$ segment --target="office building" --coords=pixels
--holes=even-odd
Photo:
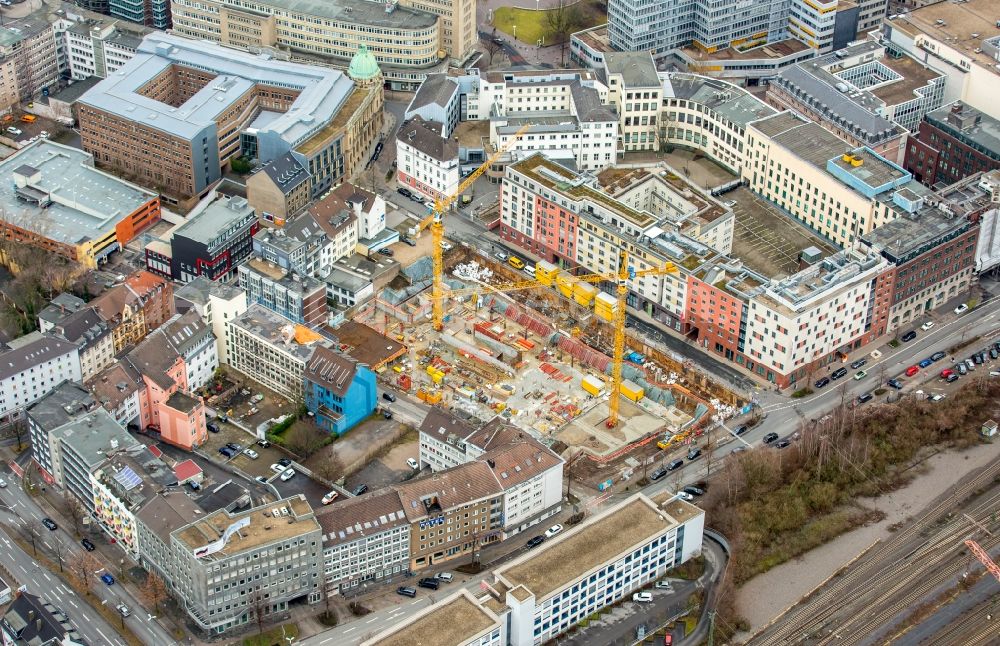
[[[231,630],[255,624],[259,615],[268,623],[274,615],[287,612],[291,604],[302,603],[314,604],[322,600],[323,553],[321,541],[322,529],[305,497],[300,494],[234,513],[221,509],[201,518],[188,517],[182,526],[169,527],[170,516],[165,514],[160,520],[153,515],[146,536],[155,535],[160,524],[166,525],[160,532],[169,532],[168,554],[151,549],[144,555],[146,559],[155,560],[157,569],[165,574],[188,616],[207,635],[219,635]]]
[[[288,271],[260,258],[255,258],[239,267],[239,285],[246,293],[248,303],[261,305],[287,319],[293,322],[315,327],[325,324],[328,320],[326,284],[309,275],[301,275],[292,271]]]
[[[128,346],[139,342],[149,333],[165,323],[175,312],[172,283],[147,271],[138,271],[128,276],[123,283],[109,289],[91,301],[90,305],[112,327],[114,343],[114,351],[116,355],[121,352]]]
[[[288,0],[271,0],[255,3],[253,10],[233,0],[172,0],[174,30],[182,35],[255,51],[264,50],[295,52],[302,60],[316,57],[342,68],[352,64],[360,48],[365,48],[365,52],[382,72],[392,90],[413,90],[430,71],[440,71],[448,64],[441,57],[462,58],[474,47],[476,39],[475,25],[470,23],[457,46],[469,48],[465,54],[443,49],[446,14],[450,12],[451,2],[436,3],[433,11],[427,12],[416,6],[426,4],[425,0],[388,4],[364,0],[357,2],[292,2]],[[470,1],[461,5],[461,10],[471,4],[473,17],[476,3]]]
[[[183,283],[189,282],[196,277],[203,275],[212,280],[226,281],[234,278],[238,267],[250,257],[252,249],[252,237],[259,227],[257,216],[244,197],[219,196],[187,216],[184,221],[170,228],[161,239],[152,241],[145,246],[146,267],[149,271]]]
[[[154,33],[145,37],[133,58],[114,75],[97,84],[79,99],[80,129],[83,149],[97,153],[97,162],[157,187],[174,201],[191,202],[203,196],[220,178],[230,159],[243,156],[263,162],[291,153],[310,174],[312,195],[319,195],[343,177],[352,174],[381,125],[382,88],[353,81],[341,72],[317,66],[289,63],[179,36]]]
[[[114,17],[160,30],[165,30],[171,28],[171,2],[167,0],[109,0],[109,14]]]
[[[116,72],[134,56],[143,37],[153,29],[137,24],[131,24],[96,16],[72,14],[63,19],[70,23],[62,34],[66,51],[66,61],[70,78],[76,81],[82,81],[94,76],[104,78]]]
[[[227,324],[227,353],[230,367],[255,381],[287,398],[297,400],[302,398],[305,367],[321,337],[301,324],[297,324],[258,304],[251,304],[247,311]]]
[[[329,433],[342,435],[372,414],[376,408],[378,397],[375,374],[369,367],[331,349],[317,346],[305,369],[304,402],[318,426]]]
[[[308,204],[312,197],[310,175],[293,155],[288,154],[275,158],[265,163],[246,179],[247,198],[251,206],[261,219],[282,227],[287,220],[301,212]]]
[[[929,186],[941,186],[953,184],[978,173],[1000,169],[1000,119],[991,116],[960,101],[926,114],[920,123],[916,135],[908,140],[904,164],[904,168],[913,174],[915,179]]]
[[[218,360],[221,364],[229,364],[225,340],[227,323],[245,312],[248,306],[245,291],[236,286],[212,281],[204,277],[199,277],[176,290],[177,310],[193,308],[205,323],[211,328],[216,344]]]
[[[58,450],[57,440],[52,432],[74,420],[87,414],[97,408],[99,404],[89,391],[80,386],[78,382],[66,380],[51,388],[47,393],[26,409],[27,428],[32,452],[32,458],[47,481],[53,482],[54,461],[58,460]]]
[[[81,369],[78,346],[55,336],[34,332],[8,342],[0,350],[0,419],[10,421],[20,416],[23,409],[39,399],[57,385],[66,380],[77,382],[81,381]]]
[[[467,590],[461,589],[434,604],[427,606],[407,619],[362,642],[362,646],[391,646],[398,643],[418,643],[425,635],[433,635],[439,643],[451,646],[502,646],[508,642],[503,641],[504,628],[502,621],[492,610],[478,600]]]
[[[94,159],[90,154],[42,138],[0,162],[0,174],[11,179],[0,187],[0,206],[5,214],[1,227],[8,237],[56,253],[92,269],[160,219],[160,201],[156,194],[94,168]]]
[[[882,156],[898,163],[902,162],[907,132],[916,130],[924,115],[940,107],[944,98],[945,76],[924,66],[908,56],[873,41],[863,41],[821,57],[784,69],[768,86],[767,101],[780,109],[792,109],[816,122],[854,146],[867,146]]]
[[[607,52],[604,57],[604,70],[607,81],[608,103],[613,106],[620,119],[620,144],[625,151],[660,151],[657,123],[661,107],[662,89],[654,61],[649,52]]]
[[[54,26],[48,18],[48,9],[44,7],[22,18],[6,21],[0,29],[0,109],[7,112],[19,102],[29,102],[56,88],[59,84],[60,70]]]
[[[397,577],[404,577],[408,571],[411,526],[404,513],[399,496],[393,488],[385,488],[341,501],[317,513],[317,519],[323,529],[325,592],[329,595],[344,594],[369,583],[377,585]]]
[[[972,108],[999,119],[996,87],[1000,79],[1000,70],[996,68],[1000,54],[1000,30],[993,0],[969,0],[961,3],[942,2],[913,9],[885,20],[884,31],[886,41],[897,49],[943,75],[945,79],[944,103],[949,104],[960,100]]]

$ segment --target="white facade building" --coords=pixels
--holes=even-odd
[[[38,399],[64,380],[79,382],[82,376],[78,347],[73,343],[40,333],[35,332],[6,343],[10,349],[0,353],[0,419],[19,415],[24,408]]]
[[[66,55],[66,63],[71,79],[82,80],[92,76],[105,78],[118,70],[134,56],[138,45],[141,41],[141,36],[122,32],[118,27],[118,22],[99,22],[95,24],[80,21],[69,27],[62,33]],[[135,24],[134,28],[138,30],[143,28]]]
[[[272,390],[290,399],[301,399],[303,392],[303,381],[305,366],[312,353],[311,343],[301,344],[294,338],[295,323],[258,304],[254,304],[242,315],[228,322],[226,336],[226,353],[230,367]]]
[[[175,291],[175,296],[190,304],[206,324],[210,327],[216,343],[216,351],[218,362],[222,364],[229,364],[226,342],[226,325],[247,311],[248,306],[245,291],[236,286],[212,281],[205,277],[198,277]]]
[[[191,391],[196,391],[210,382],[219,366],[219,361],[216,340],[211,328],[195,311],[190,313],[176,315],[161,328],[168,342],[184,358],[188,388]]]
[[[428,122],[418,116],[402,124],[397,133],[397,181],[422,197],[429,199],[444,198],[456,191],[460,177],[460,168],[457,145],[452,140],[442,137],[440,123]]]

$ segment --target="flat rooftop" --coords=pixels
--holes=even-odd
[[[407,623],[389,630],[388,636],[364,642],[364,646],[452,646],[465,643],[495,626],[500,625],[496,617],[491,615],[466,592],[462,590],[451,597],[431,607],[428,612]]]
[[[902,259],[913,254],[920,252],[933,242],[949,238],[971,226],[967,218],[943,211],[935,207],[924,207],[913,214],[907,213],[896,207],[896,218],[862,236],[862,240],[884,253],[894,260]]]
[[[929,113],[924,117],[927,122],[943,130],[947,131],[957,138],[965,140],[981,146],[984,151],[994,159],[1000,160],[1000,120],[982,112],[958,100],[953,104],[947,105]]]
[[[399,5],[391,12],[386,12],[384,3],[365,0],[256,0],[258,4],[273,8],[275,11],[306,14],[327,18],[343,23],[350,24],[362,23],[375,26],[382,26],[397,29],[423,29],[433,26],[437,21],[437,16],[428,12],[416,10]]]
[[[156,198],[156,194],[94,168],[92,156],[82,150],[40,139],[0,163],[0,175],[8,180],[0,183],[0,205],[6,222],[37,233],[47,238],[73,246],[114,234],[116,225],[123,219]],[[27,185],[21,189],[14,181],[14,172],[27,176]]]
[[[719,50],[712,53],[707,53],[700,49],[691,45],[683,47],[679,50],[690,59],[697,61],[703,60],[708,61],[741,61],[766,59],[775,60],[803,52],[810,49],[806,44],[796,39],[787,39],[741,51],[731,47]]]
[[[908,177],[909,173],[888,162],[883,158],[865,149],[859,149],[852,152],[853,158],[862,160],[862,165],[856,166],[844,160],[842,155],[838,155],[833,159],[833,163],[844,171],[870,186],[876,187]]]
[[[452,133],[452,138],[457,139],[459,147],[472,148],[480,148],[488,145],[489,131],[489,120],[477,120],[475,121],[461,121]]]
[[[600,52],[604,52],[615,51],[611,45],[608,36],[607,24],[606,24],[581,32],[577,32],[572,35],[595,51]]]
[[[509,583],[512,589],[522,585],[534,594],[538,604],[551,594],[649,540],[654,536],[670,529],[702,512],[692,505],[677,506],[676,510],[681,516],[672,518],[661,513],[648,498],[640,494],[572,529],[561,537],[543,545],[536,551],[497,571],[496,576]]]
[[[167,235],[179,235],[204,244],[211,248],[211,243],[244,220],[247,227],[255,218],[254,210],[249,205],[247,200],[241,197],[229,198],[221,196],[206,205],[203,209],[189,215],[185,221],[170,231]]]
[[[297,328],[296,324],[292,321],[257,303],[251,305],[244,314],[232,320],[230,324],[243,329],[262,340],[273,346],[278,347],[304,361],[308,360],[312,353],[312,344],[299,344],[293,337],[285,342],[286,335],[290,332],[294,333]]]
[[[311,507],[304,498],[299,495],[294,497],[270,503],[265,506],[241,513],[233,514],[220,510],[177,531],[172,534],[182,543],[193,550],[203,547],[220,539],[230,525],[245,518],[250,518],[250,524],[231,537],[226,545],[215,554],[230,556],[268,544],[320,530],[319,524],[313,516]],[[287,517],[274,518],[271,514],[271,509],[279,509],[288,508],[290,512]],[[288,518],[294,518],[296,522],[288,522]]]
[[[745,90],[727,82],[699,75],[682,72],[675,72],[662,75],[663,97],[693,100],[708,107],[732,122],[744,126],[749,122],[776,114],[777,110],[762,101]]]
[[[998,75],[997,61],[985,51],[977,52],[981,47],[982,41],[1000,35],[1000,29],[995,25],[999,17],[996,0],[970,0],[960,3],[940,2],[909,11],[900,17],[887,21],[892,27],[911,35],[925,34],[962,52],[962,54]]]
[[[324,327],[319,331],[326,337],[335,339],[337,343],[345,346],[342,351],[356,361],[369,365],[373,370],[377,370],[386,363],[404,354],[407,346],[389,337],[366,325],[352,321],[346,321],[336,328]]]
[[[916,98],[915,90],[928,86],[931,81],[942,76],[939,72],[934,71],[919,63],[911,57],[904,55],[898,58],[887,56],[879,60],[882,64],[903,77],[895,82],[872,89],[871,93],[884,101],[889,105],[896,105]]]
[[[144,38],[134,57],[120,69],[83,95],[78,102],[183,139],[190,140],[210,126],[238,100],[259,85],[294,89],[300,92],[288,110],[259,129],[260,136],[280,138],[293,147],[311,137],[337,116],[355,89],[353,82],[341,71],[323,67],[280,61],[201,40],[154,32]],[[174,65],[192,68],[218,75],[177,108],[142,94],[143,88]]]

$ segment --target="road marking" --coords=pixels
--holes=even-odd
[[[78,607],[72,599],[70,599],[69,602],[75,609],[78,609]]]
[[[101,636],[106,642],[112,642],[104,634],[100,629],[95,627],[95,629]]]
[[[419,600],[415,600],[408,605],[414,605],[421,602],[423,600],[417,599]]]
[[[51,582],[52,580],[49,576],[48,574],[43,572],[43,575],[46,580]]]
[[[332,638],[328,638],[324,640],[323,640],[319,643],[324,644],[325,644],[330,642],[334,640]]]
[[[345,634],[353,631],[357,628],[356,626],[345,630],[344,632]]]
[[[377,618],[373,618],[367,621],[366,620],[366,624],[368,624],[372,623],[377,620]]]

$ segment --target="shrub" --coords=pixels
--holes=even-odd
[[[809,387],[805,387],[800,389],[793,392],[791,396],[793,398],[801,398],[813,394],[814,391]]]

